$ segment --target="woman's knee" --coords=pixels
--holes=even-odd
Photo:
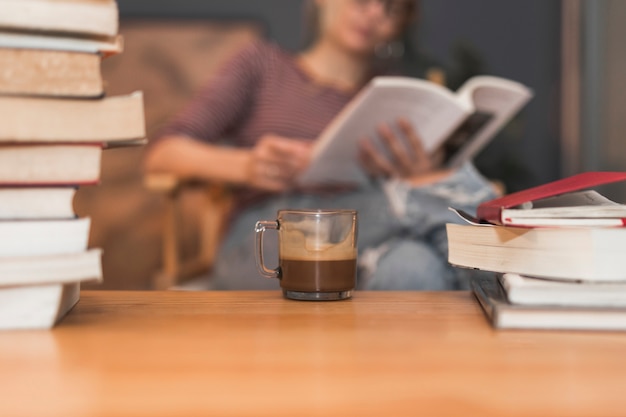
[[[391,243],[378,257],[370,271],[363,274],[362,280],[359,284],[360,288],[368,290],[446,290],[455,289],[454,279],[455,275],[451,267],[443,257],[425,242],[409,240],[402,240]]]

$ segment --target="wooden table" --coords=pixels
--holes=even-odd
[[[83,292],[80,303],[54,331],[0,332],[0,416],[314,416],[472,416],[626,416],[626,334],[570,332],[494,331],[488,325],[470,293],[358,292],[353,300],[336,302],[302,302],[285,300],[276,292]]]

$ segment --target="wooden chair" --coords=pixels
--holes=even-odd
[[[164,217],[162,227],[162,269],[153,277],[153,289],[170,289],[185,280],[205,273],[210,270],[225,229],[226,219],[232,207],[232,198],[227,188],[221,185],[197,181],[181,181],[172,175],[162,174],[149,174],[144,179],[144,184],[149,190],[162,194],[164,201]],[[202,195],[202,200],[197,221],[198,225],[198,246],[195,253],[189,257],[183,257],[180,250],[181,243],[184,218],[179,213],[181,194],[191,189],[199,189]]]

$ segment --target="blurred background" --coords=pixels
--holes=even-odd
[[[420,76],[425,65],[443,68],[450,88],[455,88],[471,75],[486,74],[513,79],[533,88],[535,96],[525,109],[477,158],[476,165],[487,177],[501,181],[510,192],[588,170],[626,170],[626,144],[622,135],[626,130],[626,83],[621,79],[626,72],[626,50],[623,45],[626,34],[626,3],[622,0],[421,0],[419,17],[406,40],[408,75]],[[107,94],[114,95],[140,90],[144,91],[147,129],[149,136],[171,117],[212,75],[221,63],[246,44],[259,37],[268,38],[294,52],[304,46],[306,35],[303,0],[119,0],[121,24],[120,33],[125,37],[125,53],[103,61],[103,70]],[[104,284],[93,288],[110,289],[150,289],[162,264],[162,243],[165,208],[163,195],[145,189],[141,171],[142,148],[110,150],[104,153],[101,187],[79,189],[75,204],[78,215],[92,217],[91,245],[104,248]],[[202,189],[189,191],[179,198],[176,216],[181,219],[178,250],[183,257],[192,255],[197,249],[200,212],[205,193]],[[602,190],[617,201],[626,202],[626,188],[621,184]]]

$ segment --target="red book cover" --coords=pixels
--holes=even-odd
[[[501,213],[503,209],[512,208],[521,205],[525,203],[542,199],[597,186],[626,180],[626,172],[586,172],[542,185],[510,194],[481,204],[477,209],[477,218],[492,223],[502,223]]]

